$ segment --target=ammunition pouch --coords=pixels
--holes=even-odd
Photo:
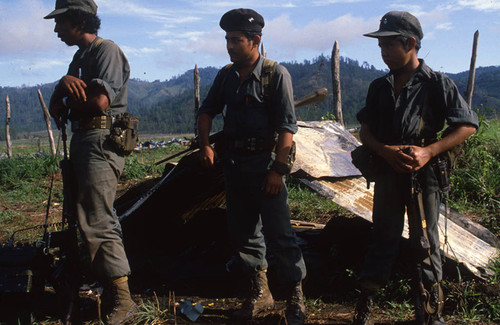
[[[354,149],[351,153],[352,162],[355,167],[359,169],[363,177],[369,182],[373,182],[380,171],[380,164],[379,157],[365,146],[361,145]]]
[[[119,153],[125,155],[129,155],[136,147],[139,141],[138,132],[138,125],[139,121],[138,118],[128,113],[122,113],[124,114],[119,114],[115,117],[115,121],[112,125],[109,138],[112,144]]]
[[[432,167],[435,175],[437,179],[440,191],[444,192],[448,192],[450,189],[450,166],[447,160],[440,155],[439,156],[435,158],[431,164]]]

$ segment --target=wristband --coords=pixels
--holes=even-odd
[[[291,166],[290,164],[277,161],[274,161],[270,169],[281,175],[289,174],[291,170]]]

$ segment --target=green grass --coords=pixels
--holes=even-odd
[[[294,219],[310,222],[317,222],[318,220],[322,221],[332,216],[332,214],[336,214],[343,209],[333,202],[331,200],[318,195],[302,184],[290,177],[289,176],[287,183],[289,194],[289,205],[291,214]]]
[[[500,236],[500,219],[497,217],[500,213],[500,142],[499,138],[500,128],[500,121],[487,121],[483,120],[478,131],[465,142],[464,151],[457,161],[456,166],[452,172],[451,179],[452,183],[450,195],[451,208],[460,211],[470,211],[474,214],[483,216],[477,221],[489,229],[498,236]]]

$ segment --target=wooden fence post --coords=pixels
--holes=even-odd
[[[477,29],[475,33],[474,32],[473,46],[469,74],[468,83],[466,93],[466,100],[470,108],[471,106],[472,109],[472,97],[475,81],[475,68],[477,53],[477,48],[478,42],[479,32]]]
[[[54,156],[55,156],[56,152],[52,130],[51,131],[51,126],[50,115],[46,106],[43,99],[40,89],[38,89],[38,95],[42,108],[44,114],[44,118],[46,123],[48,134],[51,151]]]
[[[264,47],[264,45],[265,44],[261,43],[261,54],[264,58],[268,56],[267,55],[266,51]]]
[[[341,99],[340,74],[339,51],[338,41],[335,41],[332,52],[331,62],[332,80],[333,107],[333,113],[337,121],[342,125],[344,125],[343,119]]]
[[[6,95],[6,123],[5,130],[6,136],[7,154],[10,159],[12,156],[12,148],[11,144],[10,133],[9,124],[11,115],[10,112],[10,102],[9,97],[10,96]]]
[[[195,65],[194,74],[194,97],[195,101],[194,108],[194,134],[196,138],[198,134],[197,116],[200,105],[200,90],[199,85],[200,81],[199,72],[197,66],[198,65]]]

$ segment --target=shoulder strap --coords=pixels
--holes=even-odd
[[[424,141],[421,137],[421,133],[425,125],[424,118],[425,112],[429,109],[430,103],[430,101],[434,101],[433,102],[437,99],[436,95],[437,93],[436,89],[438,86],[438,81],[437,77],[435,73],[431,73],[431,76],[427,86],[428,86],[428,88],[425,94],[423,106],[421,111],[420,118],[418,133],[418,139]]]
[[[270,97],[271,93],[271,89],[272,81],[276,68],[277,62],[266,58],[264,58],[261,75],[262,93],[266,101]]]

